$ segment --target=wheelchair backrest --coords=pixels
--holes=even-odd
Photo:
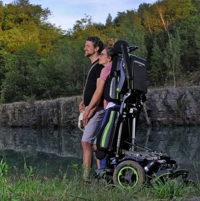
[[[120,56],[116,56],[113,60],[111,71],[105,83],[104,92],[104,97],[107,101],[116,103],[120,103],[122,101],[123,95],[125,92],[126,81],[125,70],[123,66],[123,58]]]
[[[107,101],[112,102],[119,104],[123,101],[123,97],[128,91],[132,91],[136,92],[140,94],[146,94],[147,92],[147,64],[145,60],[135,55],[131,54],[130,53],[130,49],[128,45],[125,41],[120,41],[115,44],[114,49],[116,46],[116,52],[122,55],[116,56],[113,60],[113,62],[110,74],[107,79],[105,84],[104,93],[104,97]]]
[[[130,88],[139,92],[146,94],[147,92],[147,76],[146,67],[147,65],[145,60],[141,58],[134,55],[130,55],[129,57],[130,61],[130,69],[131,75],[130,84]]]

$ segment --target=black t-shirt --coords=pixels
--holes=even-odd
[[[101,71],[104,66],[99,64],[97,59],[97,61],[95,61],[95,62],[91,64],[91,67],[88,73],[88,74],[85,86],[83,97],[83,99],[85,106],[88,106],[96,89],[96,86],[97,80],[100,76]],[[103,106],[103,100],[104,98],[102,97],[100,102],[99,105],[99,106]]]

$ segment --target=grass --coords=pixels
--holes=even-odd
[[[144,187],[138,190],[134,189],[130,190],[123,189],[119,187],[109,184],[105,181],[99,182],[93,179],[90,184],[85,184],[80,182],[80,172],[78,171],[78,167],[74,164],[74,178],[72,178],[70,174],[70,180],[66,174],[62,175],[62,177],[50,179],[41,175],[35,175],[32,167],[27,167],[25,162],[24,169],[24,173],[20,175],[13,174],[9,174],[9,167],[4,161],[0,161],[0,200],[3,201],[71,201],[126,201],[126,200],[131,201],[170,201],[174,200],[185,201],[193,197],[200,197],[200,185],[198,182],[197,186],[191,185],[184,185],[180,183],[176,180],[171,180],[165,183],[165,184],[157,182],[152,186],[144,185]]]

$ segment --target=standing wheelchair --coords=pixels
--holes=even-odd
[[[164,182],[168,179],[171,179],[179,177],[184,180],[188,177],[189,171],[184,169],[179,169],[176,161],[172,159],[164,153],[150,150],[139,145],[135,142],[137,126],[140,112],[146,99],[147,87],[147,64],[145,60],[131,53],[139,47],[135,46],[129,46],[127,42],[122,40],[120,40],[115,43],[114,48],[118,55],[114,58],[112,68],[110,74],[106,80],[104,94],[105,99],[114,104],[106,110],[100,131],[97,137],[97,149],[95,152],[97,159],[105,161],[105,165],[102,169],[97,169],[95,173],[98,179],[104,179],[109,182],[120,187],[129,189],[142,186],[144,183],[152,184],[159,181]]]

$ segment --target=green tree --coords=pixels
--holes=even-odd
[[[179,34],[177,33],[175,37],[171,36],[170,34],[169,38],[170,37],[169,43],[168,43],[165,51],[164,52],[164,62],[166,65],[168,69],[168,77],[171,76],[173,76],[173,84],[175,88],[177,84],[177,75],[179,74],[180,70],[180,64],[181,52],[180,54],[181,49],[180,44],[181,42]]]
[[[199,56],[200,54],[200,26],[199,26],[196,33],[195,34],[195,38],[196,44],[198,48]]]
[[[32,43],[28,43],[30,44],[27,44],[19,50],[15,52],[15,54],[8,53],[4,53],[3,57],[4,59],[4,65],[1,69],[1,73],[5,75],[2,78],[1,97],[1,101],[4,102],[10,102],[15,101],[24,100],[24,96],[29,96],[29,97],[34,95],[32,91],[32,83],[35,78],[33,77],[32,76],[34,70],[37,66],[38,62],[37,48],[37,44]]]
[[[154,87],[158,87],[158,86],[162,85],[165,79],[165,76],[163,71],[163,67],[165,66],[163,62],[163,58],[164,56],[163,52],[160,48],[157,41],[157,39],[155,36],[154,40],[152,52],[151,63],[149,66],[148,72],[150,84]]]
[[[105,23],[106,27],[109,27],[113,25],[112,21],[112,17],[111,14],[109,14],[106,20],[106,25]]]
[[[135,54],[137,54],[142,57],[146,58],[147,54],[147,52],[145,44],[145,34],[143,26],[141,24],[141,19],[135,11],[127,11],[127,13],[119,13],[118,20],[118,22],[119,26],[122,31],[122,33],[120,37],[125,40],[131,45],[138,45],[139,47],[139,48]]]

